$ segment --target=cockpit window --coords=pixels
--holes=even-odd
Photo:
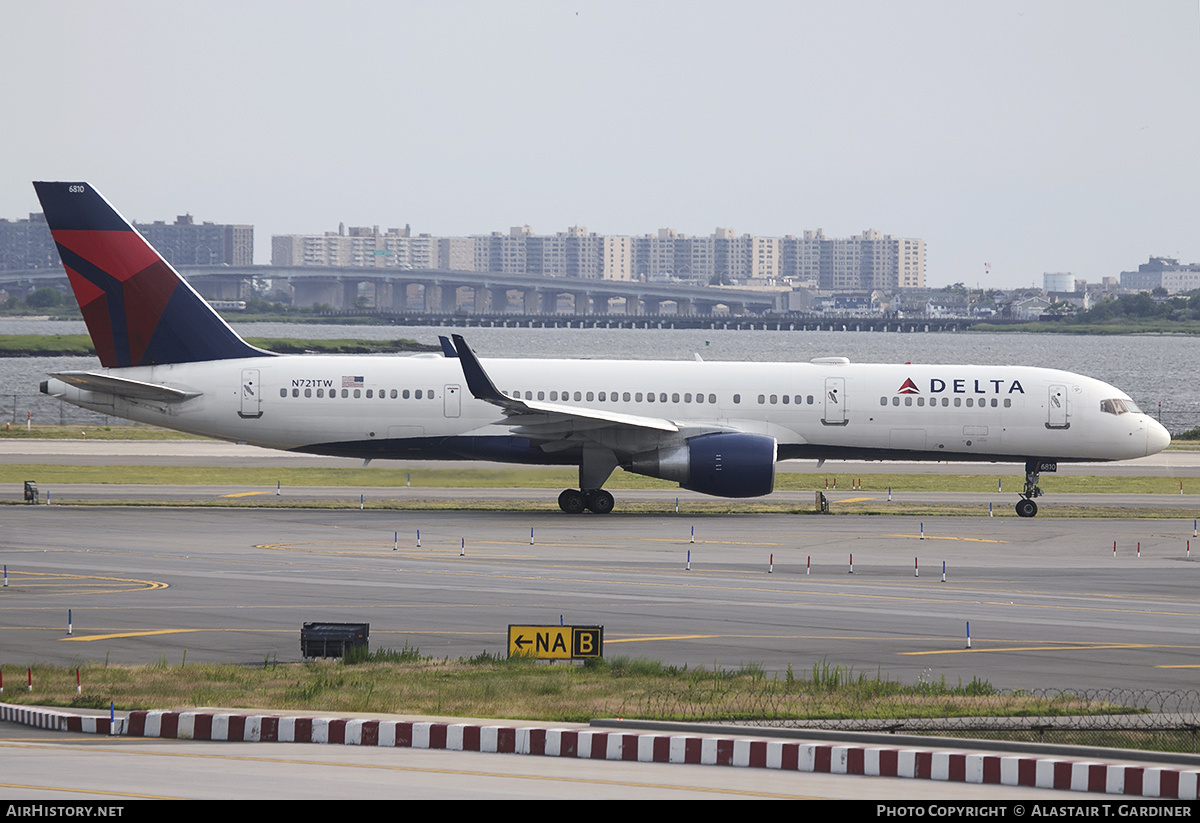
[[[1106,399],[1101,401],[1101,411],[1107,413],[1117,415],[1128,413],[1140,413],[1140,409],[1130,400],[1118,399]]]

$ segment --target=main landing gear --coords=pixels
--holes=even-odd
[[[581,514],[585,509],[597,514],[609,514],[613,510],[615,503],[613,496],[602,488],[619,463],[613,450],[594,444],[589,444],[582,447],[579,468],[579,489],[567,489],[560,493],[558,500],[559,509],[568,514]]]
[[[1039,508],[1033,499],[1044,495],[1039,486],[1040,472],[1044,470],[1053,472],[1057,471],[1057,464],[1053,462],[1031,460],[1025,463],[1026,477],[1025,486],[1020,499],[1016,504],[1015,509],[1018,516],[1024,518],[1030,518],[1035,517]]]
[[[567,489],[559,494],[558,505],[562,511],[569,514],[580,514],[586,509],[598,514],[608,514],[613,510],[615,503],[613,496],[604,489],[581,490]]]

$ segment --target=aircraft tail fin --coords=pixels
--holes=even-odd
[[[86,182],[34,182],[35,189],[101,363],[106,368],[209,361],[272,355],[247,344],[102,195]]]

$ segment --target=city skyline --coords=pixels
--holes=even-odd
[[[698,237],[721,225],[771,238],[822,227],[832,237],[849,237],[869,227],[927,244],[926,283],[1006,288],[1034,284],[1048,271],[1069,271],[1093,283],[1154,256],[1200,260],[1200,166],[1192,157],[1200,120],[1200,3],[1190,0],[1143,4],[1113,0],[968,4],[922,0],[905,3],[670,2],[487,3],[356,2],[335,6],[218,2],[188,6],[118,0],[112,3],[12,4],[0,35],[0,65],[7,69],[9,127],[0,139],[0,214],[15,219],[37,210],[31,179],[88,180],[139,223],[190,211],[200,219],[256,226],[256,259],[267,260],[273,234],[322,232],[337,224],[404,226],[441,236],[470,236],[485,227],[581,225],[598,234],[635,237],[662,225]]]

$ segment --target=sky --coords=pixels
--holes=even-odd
[[[928,285],[1041,286],[1043,272],[1069,271],[1094,283],[1160,255],[1200,263],[1200,0],[832,0],[463,2],[398,0],[276,1],[0,0],[0,217],[19,219],[39,210],[31,180],[89,181],[133,221],[194,219],[255,225],[257,263],[269,263],[270,235],[320,233],[348,225],[411,226],[414,232],[464,237],[528,224],[541,235],[580,225],[600,234],[643,235],[664,227],[703,237],[719,226],[766,237],[820,228],[835,238],[871,229],[926,241]]]

